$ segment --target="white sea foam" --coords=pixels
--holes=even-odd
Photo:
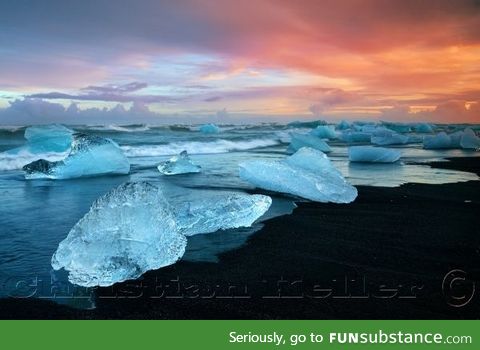
[[[196,141],[188,142],[176,142],[160,145],[125,146],[120,147],[128,157],[138,157],[161,156],[177,154],[185,150],[190,154],[203,154],[226,153],[230,151],[239,151],[265,147],[279,145],[280,141],[276,139],[257,139],[242,141],[234,141],[219,139],[219,140],[208,142],[200,142]]]
[[[111,125],[88,126],[87,127],[88,130],[99,131],[108,131],[129,132],[138,132],[147,131],[151,128],[147,125],[128,125],[124,126],[113,124],[109,124]]]

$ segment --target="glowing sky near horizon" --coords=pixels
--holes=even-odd
[[[0,5],[0,117],[11,123],[14,118],[37,119],[49,113],[57,113],[67,122],[79,118],[78,110],[90,110],[101,118],[102,112],[121,104],[133,121],[144,113],[155,119],[167,115],[212,115],[224,109],[231,115],[285,117],[309,117],[333,119],[386,119],[404,121],[420,120],[444,122],[480,122],[480,2],[473,0],[390,1],[382,0],[259,0],[252,2],[232,0],[126,1],[91,0],[72,2],[55,0],[37,1],[3,1]]]

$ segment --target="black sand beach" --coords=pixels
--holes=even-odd
[[[480,307],[480,295],[472,291],[472,285],[480,279],[480,239],[478,227],[480,208],[480,182],[471,182],[439,185],[407,184],[396,188],[358,187],[359,195],[354,203],[346,205],[314,203],[299,203],[293,214],[271,219],[240,248],[221,255],[219,263],[195,263],[182,261],[172,266],[145,274],[143,279],[96,290],[96,308],[92,310],[80,310],[58,305],[50,301],[31,299],[0,299],[0,317],[6,319],[110,318],[157,319],[413,319],[478,318]],[[480,173],[480,158],[471,157],[433,163],[432,167],[454,169]]]

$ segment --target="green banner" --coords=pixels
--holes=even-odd
[[[480,321],[323,321],[317,321],[0,321],[3,347],[9,349],[37,348],[41,346],[47,346],[51,349],[63,349],[71,347],[96,348],[103,346],[109,349],[136,349],[147,346],[160,349],[294,349],[475,349],[479,349],[478,340]]]

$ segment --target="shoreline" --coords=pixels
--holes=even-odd
[[[292,214],[274,218],[264,222],[264,227],[250,237],[242,247],[221,254],[218,263],[180,261],[174,265],[159,270],[147,272],[140,280],[126,282],[96,290],[96,309],[90,310],[75,309],[46,300],[30,299],[0,299],[0,318],[13,319],[67,319],[71,318],[88,319],[128,318],[143,319],[405,319],[479,318],[480,294],[476,295],[463,307],[452,307],[451,291],[445,291],[445,279],[450,271],[457,269],[465,271],[468,280],[479,280],[480,242],[478,235],[478,214],[480,207],[480,181],[435,185],[410,183],[393,188],[358,186],[359,196],[352,204],[300,202]],[[480,157],[465,157],[424,164],[435,168],[452,169],[480,174]]]

